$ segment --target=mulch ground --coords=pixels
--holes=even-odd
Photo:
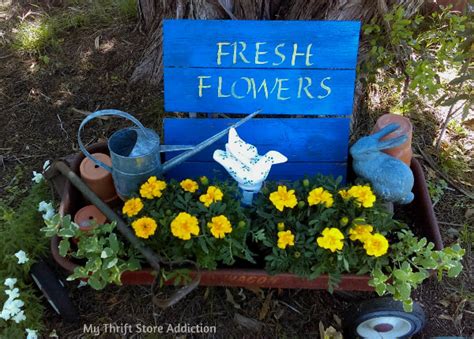
[[[46,66],[33,57],[19,54],[4,47],[0,51],[0,197],[6,197],[13,182],[27,188],[30,184],[29,175],[34,170],[39,170],[46,159],[55,159],[78,151],[76,138],[77,128],[87,112],[105,108],[117,108],[133,114],[147,126],[160,130],[163,114],[162,93],[160,89],[127,84],[146,39],[130,25],[111,29],[85,30],[70,33],[59,49],[47,53],[50,61]],[[232,337],[319,336],[319,323],[341,329],[340,320],[350,306],[373,295],[365,293],[331,295],[326,291],[292,290],[270,290],[230,288],[199,288],[183,301],[166,310],[155,309],[151,301],[150,288],[142,286],[109,287],[99,293],[87,287],[77,289],[77,283],[68,283],[72,299],[82,316],[80,324],[66,324],[49,308],[44,321],[50,331],[55,331],[61,337],[82,337],[84,324],[129,324],[142,323],[148,325],[187,323],[218,326],[216,337]],[[440,283],[432,279],[416,291],[416,298],[427,310],[427,325],[418,338],[447,335],[474,335],[472,263],[468,252],[467,268],[459,279]],[[454,242],[466,221],[465,214],[470,201],[457,192],[449,190],[435,208],[439,220],[448,224],[441,224],[445,243]],[[105,138],[126,122],[109,119],[93,122],[84,135],[84,142],[88,144]],[[427,141],[434,138],[433,129],[419,129]],[[99,36],[99,47],[95,42]]]

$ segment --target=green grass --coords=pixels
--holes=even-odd
[[[42,13],[31,20],[26,20],[22,22],[17,26],[12,45],[13,48],[19,51],[28,53],[41,55],[45,53],[46,49],[57,47],[64,41],[68,33],[81,28],[102,27],[106,27],[115,23],[122,23],[135,20],[137,16],[136,5],[136,0],[113,0],[83,1],[76,0],[70,2],[70,6],[51,13]]]

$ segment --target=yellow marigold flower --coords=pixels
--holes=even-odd
[[[370,225],[365,225],[361,224],[363,225],[357,225],[353,227],[349,230],[350,240],[354,241],[358,240],[364,243],[367,238],[367,237],[371,236],[371,232],[373,231],[373,227]]]
[[[288,191],[286,186],[280,185],[277,191],[271,193],[269,197],[270,200],[273,204],[279,211],[283,211],[284,207],[293,208],[298,204],[297,199],[294,193],[295,191],[296,190],[292,190]]]
[[[124,205],[122,211],[122,213],[130,217],[137,215],[143,208],[143,204],[140,198],[132,198],[128,200],[127,200]]]
[[[332,206],[334,201],[333,202],[333,198],[332,194],[323,188],[322,187],[318,187],[309,192],[308,198],[307,199],[310,206],[316,205],[319,204],[323,204],[328,208]]]
[[[185,212],[180,212],[173,220],[171,223],[171,231],[174,236],[183,240],[189,240],[192,234],[197,236],[200,231],[197,218]]]
[[[347,200],[351,198],[351,196],[348,192],[347,190],[343,189],[342,189],[338,191],[338,194],[345,200]]]
[[[157,226],[157,224],[155,220],[149,217],[142,217],[132,222],[132,227],[134,230],[137,237],[143,238],[147,239],[148,238],[155,233]]]
[[[278,232],[278,241],[277,245],[280,249],[284,249],[288,246],[294,246],[294,239],[295,237],[290,230],[286,230],[288,231],[282,231]]]
[[[379,257],[387,253],[389,245],[388,241],[382,234],[376,233],[372,235],[370,235],[365,239],[364,246],[364,250],[365,248],[367,254],[371,256]]]
[[[213,203],[219,201],[221,201],[223,197],[223,193],[222,192],[218,187],[214,186],[209,186],[207,190],[206,194],[201,195],[199,199],[206,207],[208,207]]]
[[[227,217],[223,215],[218,215],[220,216],[213,217],[211,221],[207,224],[210,229],[212,235],[216,238],[224,238],[226,233],[231,233],[232,231],[232,226]]]
[[[285,225],[284,222],[280,222],[277,224],[277,228],[279,231],[283,231],[285,229]]]
[[[349,195],[357,200],[362,206],[366,208],[373,207],[374,202],[376,201],[376,197],[369,186],[362,186],[358,185],[360,186],[354,186],[349,189],[348,192]]]
[[[166,182],[159,180],[157,180],[156,176],[151,176],[145,183],[141,185],[140,190],[140,195],[144,198],[149,199],[158,198],[162,196],[162,192],[166,187]]]
[[[186,179],[180,182],[180,184],[181,188],[185,191],[193,193],[199,188],[197,182],[190,179]]]
[[[322,233],[322,237],[318,237],[317,240],[317,244],[321,247],[327,249],[328,249],[332,252],[335,252],[337,250],[342,250],[342,249],[344,245],[344,241],[343,243],[344,236],[340,230],[336,228],[325,228]]]

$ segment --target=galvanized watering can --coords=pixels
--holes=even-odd
[[[127,198],[137,191],[139,186],[151,176],[156,176],[160,177],[165,172],[178,165],[226,135],[229,129],[237,127],[251,118],[256,115],[259,111],[253,113],[206,140],[195,146],[185,145],[160,145],[160,137],[156,132],[143,126],[139,121],[130,114],[117,110],[111,109],[95,111],[82,121],[78,131],[78,143],[82,152],[99,166],[112,173],[116,190],[118,194],[121,198]],[[108,146],[112,163],[111,167],[96,159],[88,152],[83,143],[81,137],[81,133],[84,127],[89,121],[102,116],[117,116],[125,118],[133,122],[137,127],[126,128],[114,132],[108,141]],[[181,151],[184,150],[189,150],[177,156],[162,164],[160,157],[160,152],[175,151]]]

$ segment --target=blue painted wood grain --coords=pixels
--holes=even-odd
[[[317,68],[321,69],[332,68],[355,69],[358,49],[360,25],[360,21],[252,21],[230,20],[164,20],[163,26],[164,40],[164,67],[216,67],[227,68],[231,67],[240,68]],[[217,64],[217,42],[237,42],[238,52],[244,47],[238,42],[244,42],[246,49],[242,52],[247,63],[239,56],[234,64],[233,51],[234,45],[222,45],[222,52],[231,54],[222,56],[220,65]],[[296,56],[294,65],[290,64],[295,42],[298,46],[297,53],[304,53],[310,43],[312,55],[309,60],[312,65],[307,65],[305,56]],[[258,45],[259,51],[267,54],[259,54],[259,63],[254,62],[257,48],[256,43],[265,43]],[[275,49],[280,43],[285,45],[278,47],[278,52],[286,57],[284,63]]]
[[[345,184],[347,169],[347,163],[315,163],[307,162],[305,163],[286,163],[273,166],[267,180],[282,180],[291,181],[303,178],[306,176],[313,176],[317,174],[330,175],[334,177],[342,176]],[[204,175],[213,178],[217,178],[223,180],[228,179],[232,179],[225,169],[216,162],[185,162],[170,170],[165,174],[165,178],[181,180],[188,178],[196,178]]]
[[[255,118],[236,128],[243,140],[256,146],[261,155],[270,150],[276,150],[287,156],[290,162],[347,162],[350,121],[348,118]],[[164,144],[197,144],[226,128],[240,119],[191,119],[165,118],[164,123]],[[212,155],[215,149],[223,149],[228,137],[224,137],[216,143],[191,158],[190,162],[213,162]],[[172,157],[178,153],[165,153],[166,160]],[[281,166],[275,165],[274,168]]]
[[[244,69],[185,68],[165,68],[164,75],[165,97],[165,111],[244,113],[251,113],[258,109],[262,109],[262,114],[294,114],[317,115],[351,115],[352,111],[355,77],[355,70],[316,70]],[[266,87],[262,85],[265,81]]]

